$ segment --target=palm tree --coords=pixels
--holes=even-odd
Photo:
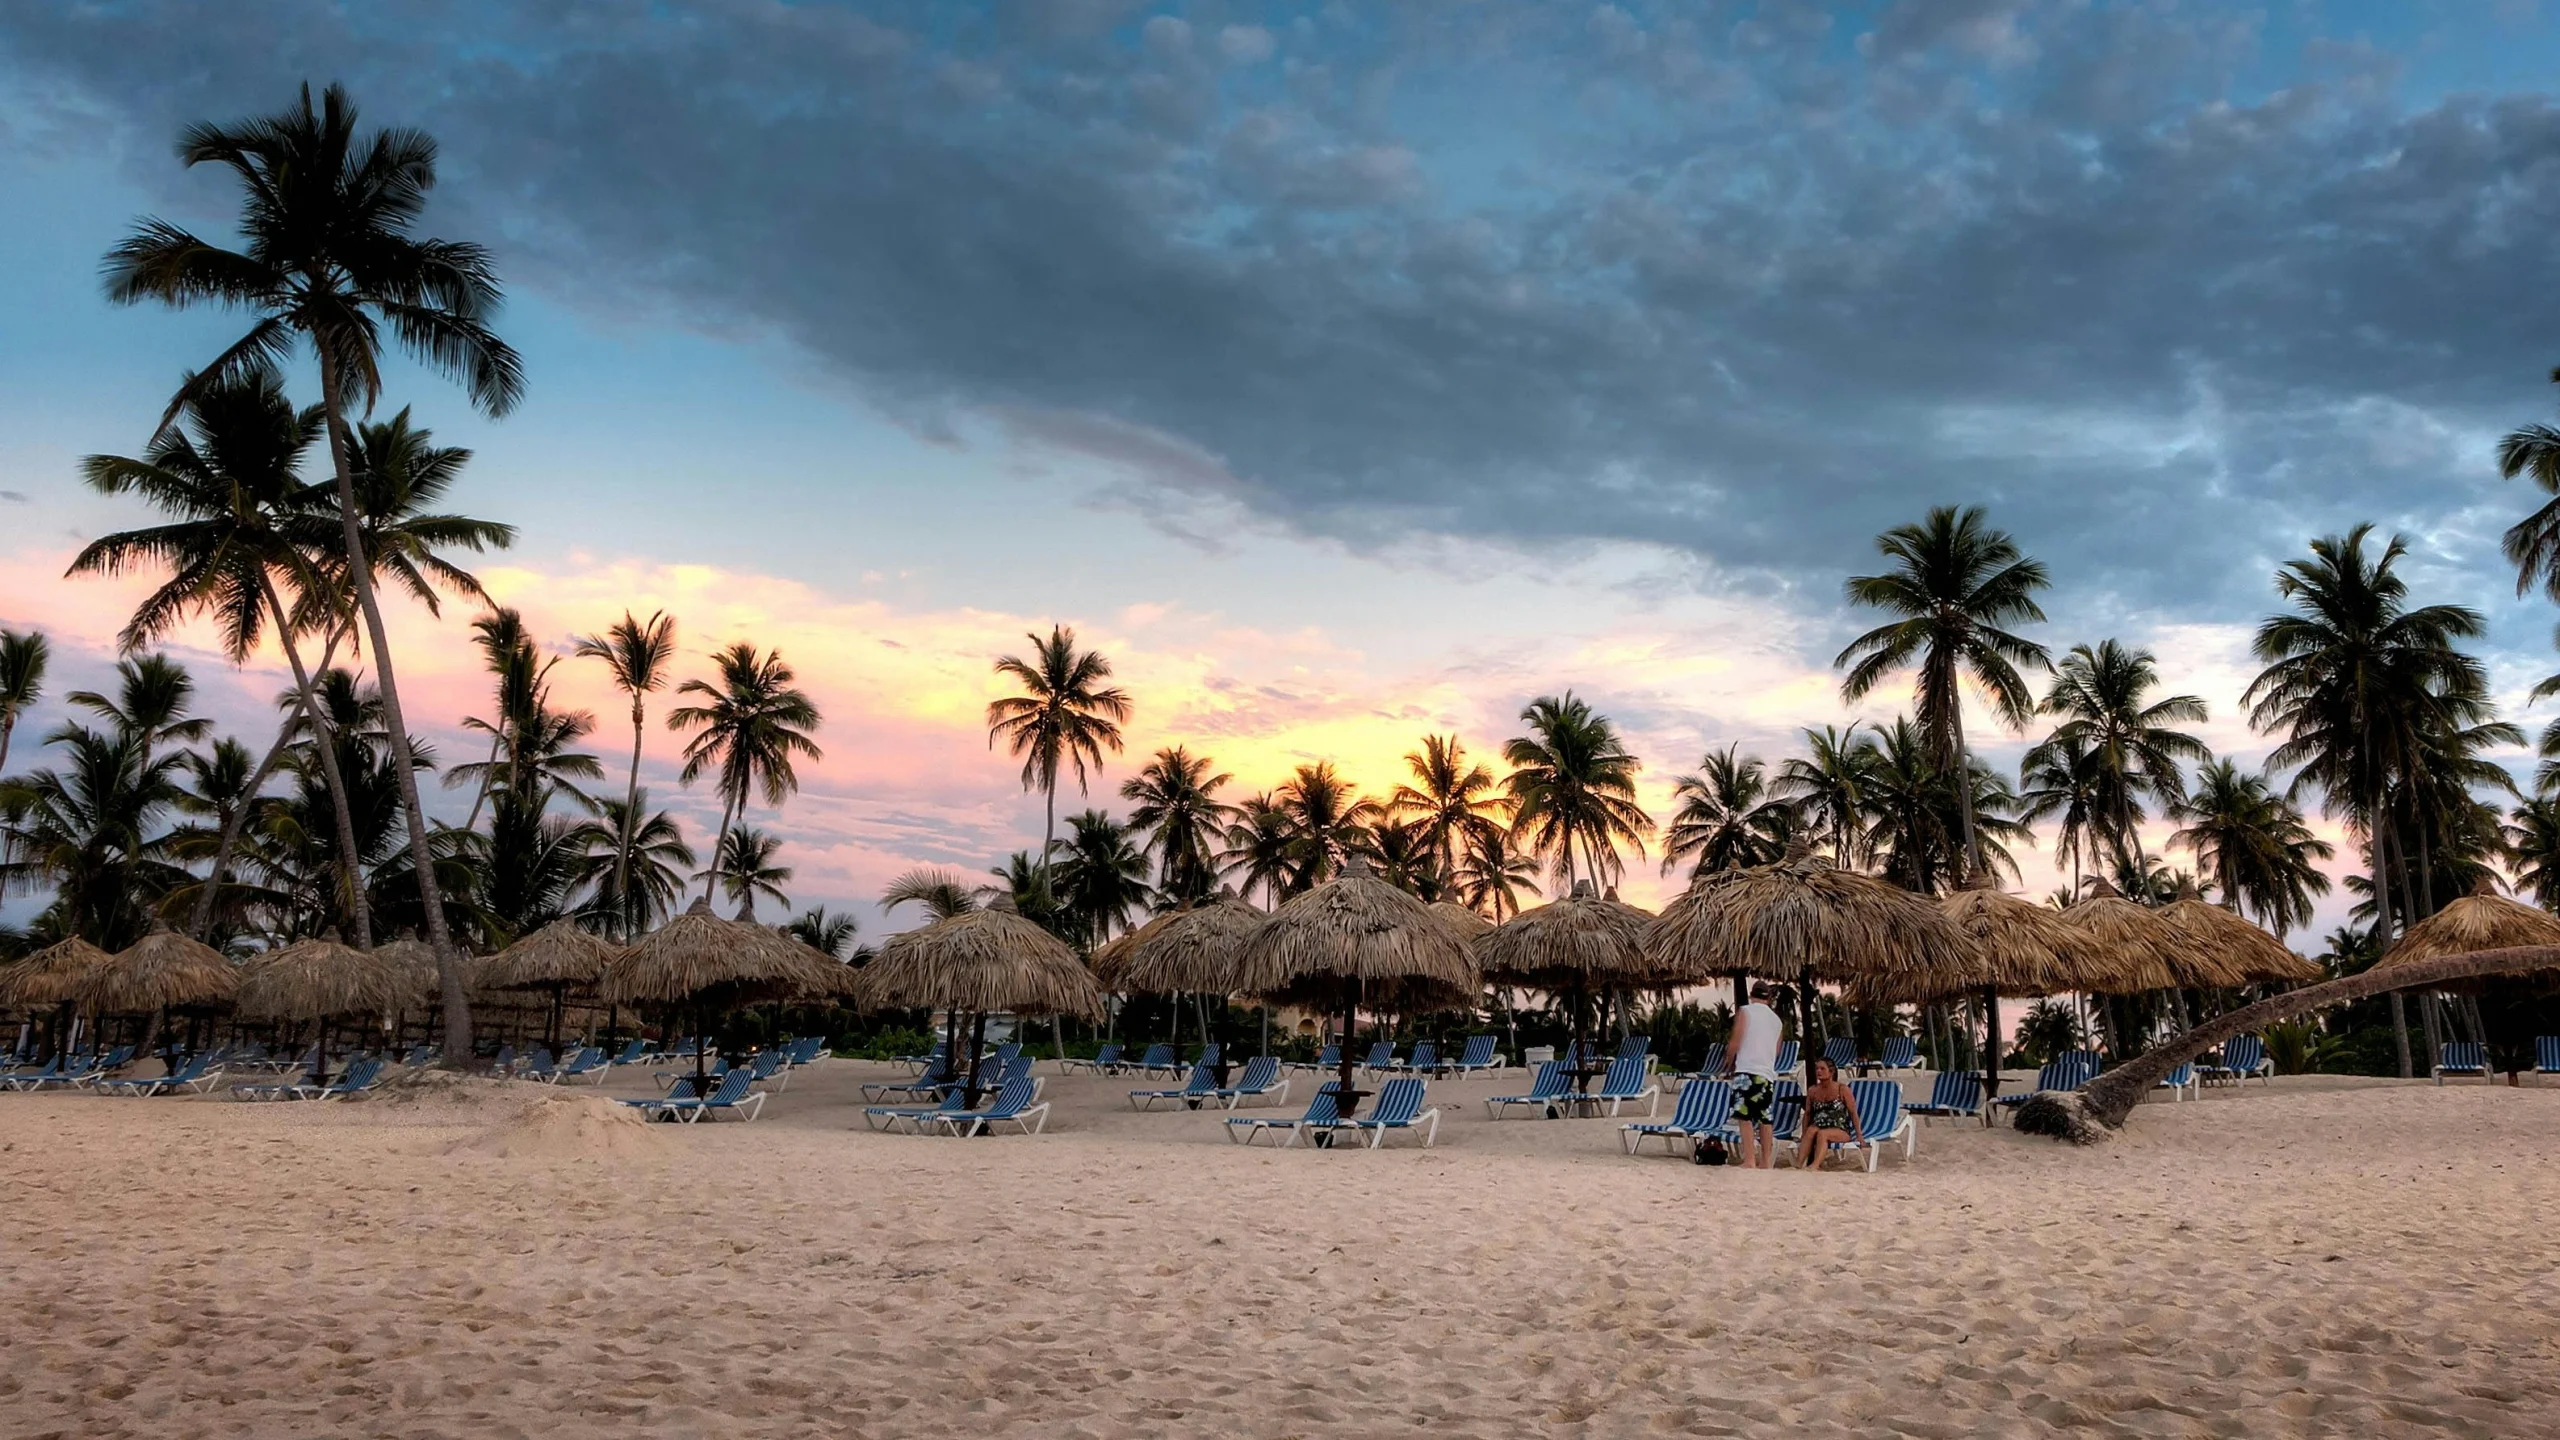
[[[1193,757],[1181,746],[1160,750],[1120,790],[1121,797],[1134,803],[1128,828],[1147,837],[1147,848],[1156,858],[1159,887],[1169,903],[1180,904],[1206,898],[1215,888],[1218,874],[1214,847],[1234,809],[1215,799],[1215,793],[1233,778],[1226,773],[1211,774],[1214,762],[1207,756]]]
[[[464,717],[463,726],[491,735],[488,759],[484,764],[455,766],[446,773],[445,782],[448,788],[476,779],[478,783],[473,806],[463,828],[475,828],[491,787],[501,770],[500,762],[515,724],[537,708],[545,665],[540,661],[519,611],[502,606],[472,621],[473,642],[482,652],[484,666],[494,679],[495,718]]]
[[[912,902],[921,906],[932,920],[942,920],[973,912],[979,908],[975,891],[963,878],[950,871],[929,867],[917,867],[902,873],[884,890],[879,904],[884,914],[903,904]]]
[[[20,716],[41,698],[49,657],[49,644],[43,632],[31,630],[24,632],[0,629],[0,775],[5,775],[10,738]]]
[[[1858,636],[1834,658],[1834,666],[1848,668],[1841,687],[1844,700],[1855,704],[1903,666],[1917,664],[1914,700],[1917,721],[1942,770],[1959,773],[1971,767],[1962,714],[1962,683],[1969,677],[2010,730],[2022,729],[2032,711],[2032,697],[2018,666],[2049,666],[2045,648],[2015,633],[2012,626],[2046,619],[2034,596],[2050,583],[2042,563],[2025,558],[2009,534],[1986,526],[1980,508],[1936,507],[1919,524],[1896,527],[1878,538],[1877,547],[1894,565],[1885,573],[1851,577],[1844,585],[1848,601],[1900,617]],[[1957,880],[1961,884],[1973,867],[1976,819],[1968,804],[1961,817]]]
[[[1802,731],[1809,754],[1784,760],[1771,790],[1796,810],[1800,828],[1829,838],[1834,865],[1851,869],[1866,863],[1864,775],[1876,752],[1860,735],[1858,723],[1844,727],[1827,726]]]
[[[2063,658],[2041,707],[2046,714],[2064,717],[2049,739],[2027,753],[2026,769],[2037,769],[2040,759],[2073,759],[2084,767],[2094,786],[2107,837],[2118,857],[2142,854],[2138,827],[2146,816],[2145,800],[2175,806],[2184,795],[2183,762],[2209,759],[2208,749],[2196,737],[2171,727],[2178,723],[2202,723],[2208,716],[2203,700],[2189,694],[2149,699],[2158,682],[2155,654],[2108,639],[2095,646],[2077,645]],[[2063,747],[2048,757],[2048,747]]]
[[[1977,761],[1963,772],[1970,784],[1959,784],[1956,773],[1940,764],[1937,748],[1909,717],[1897,717],[1891,725],[1878,727],[1876,740],[1865,742],[1871,753],[1861,764],[1866,843],[1884,876],[1918,893],[1938,893],[1961,874],[1964,815],[1974,816],[1974,875],[2015,877],[2018,871],[2008,845],[2032,841],[2028,827],[2015,818],[2020,802],[2004,777]]]
[[[1704,755],[1699,773],[1677,778],[1673,793],[1676,806],[1666,830],[1662,872],[1667,876],[1684,857],[1694,856],[1692,878],[1714,871],[1770,863],[1783,857],[1787,841],[1796,829],[1794,809],[1784,800],[1772,797],[1765,764],[1758,756],[1740,757],[1734,744],[1721,751]]]
[[[2169,843],[2189,849],[2212,879],[2222,904],[2235,911],[2246,911],[2281,935],[2311,922],[2314,898],[2329,892],[2332,884],[2317,862],[2331,858],[2335,848],[2313,835],[2301,812],[2260,775],[2245,772],[2225,757],[2199,767],[2189,794],[2172,805],[2169,814],[2183,824]]]
[[[866,957],[857,945],[858,923],[855,915],[830,913],[822,904],[799,914],[780,928],[784,933],[826,956],[840,962],[859,964]]]
[[[2534,902],[2546,909],[2560,909],[2560,800],[2546,795],[2525,799],[2514,808],[2504,831],[2516,887],[2533,897]]]
[[[1511,850],[1509,832],[1497,829],[1473,835],[1454,878],[1461,902],[1499,922],[1520,913],[1519,895],[1524,892],[1533,897],[1541,893],[1535,879],[1538,867],[1534,859]]]
[[[1118,932],[1132,912],[1143,909],[1150,896],[1146,855],[1131,842],[1130,830],[1104,811],[1090,809],[1069,817],[1069,837],[1059,842],[1054,877],[1055,900],[1077,939],[1088,952]]]
[[[470,1017],[461,967],[447,926],[385,625],[365,556],[348,411],[379,399],[383,332],[418,361],[463,379],[473,405],[494,418],[509,412],[523,391],[518,356],[486,326],[501,295],[486,253],[476,244],[417,238],[410,233],[435,182],[436,146],[423,132],[397,128],[359,137],[355,110],[342,88],[329,86],[315,110],[307,84],[294,108],[230,126],[191,125],[178,145],[184,165],[217,164],[231,169],[243,192],[243,250],[224,249],[159,219],[145,219],[111,251],[105,265],[108,296],[118,304],[155,300],[180,308],[207,303],[247,309],[257,314],[252,327],[173,396],[162,429],[194,391],[307,345],[317,358],[346,559],[384,703],[406,818],[411,861],[430,944],[438,956],[449,1055],[470,1055]]]
[[[788,897],[781,886],[793,878],[794,868],[773,863],[782,843],[781,838],[743,825],[727,832],[713,866],[695,877],[715,880],[730,898],[740,904],[738,919],[753,921],[755,902],[759,894],[787,907]]]
[[[1384,818],[1378,803],[1359,796],[1328,760],[1299,766],[1277,792],[1277,806],[1285,821],[1289,848],[1289,870],[1283,893],[1299,894],[1332,877],[1347,858],[1364,850],[1367,828]]]
[[[701,695],[707,703],[676,707],[667,716],[669,729],[698,731],[686,745],[680,780],[687,785],[713,770],[723,806],[712,855],[724,856],[732,823],[743,818],[749,799],[760,792],[766,804],[777,807],[798,788],[795,760],[821,761],[823,753],[807,734],[822,722],[814,703],[792,684],[796,676],[777,651],[761,657],[750,643],[738,642],[712,656],[720,674],[717,684],[693,678],[678,687],[678,695]]]
[[[1358,851],[1371,862],[1379,879],[1429,902],[1441,899],[1451,882],[1432,843],[1427,822],[1418,819],[1401,822],[1383,818],[1364,833]]]
[[[2252,647],[2265,666],[2243,695],[2254,728],[2285,737],[2269,758],[2270,768],[2297,768],[2292,793],[2316,790],[2328,809],[2365,837],[2371,893],[2377,908],[2376,933],[2386,947],[2397,928],[2388,884],[2392,788],[2411,777],[2410,764],[2424,749],[2424,734],[2470,718],[2486,682],[2478,661],[2458,650],[2458,642],[2479,637],[2486,627],[2477,612],[2457,605],[2412,606],[2395,566],[2407,549],[2395,535],[2376,557],[2366,550],[2373,527],[2361,524],[2346,534],[2315,539],[2308,557],[2285,562],[2276,576],[2276,589],[2294,608],[2261,622]],[[2411,1074],[2404,1009],[2395,990],[2392,1002],[2402,1078]]]
[[[1248,896],[1257,885],[1262,888],[1266,904],[1274,906],[1292,890],[1297,850],[1290,817],[1275,792],[1262,792],[1234,807],[1218,857],[1223,874],[1240,876],[1239,889]]]
[[[50,887],[54,897],[45,914],[54,933],[84,938],[104,949],[117,950],[142,937],[154,902],[191,878],[174,861],[175,836],[162,825],[186,798],[177,778],[184,771],[184,753],[170,752],[151,758],[145,732],[120,725],[98,730],[72,722],[47,735],[46,745],[63,747],[66,763],[0,782],[0,896]]]
[[[1386,803],[1394,813],[1423,822],[1423,840],[1438,862],[1438,873],[1445,879],[1456,874],[1461,853],[1477,835],[1502,828],[1511,807],[1488,766],[1471,762],[1456,736],[1425,735],[1421,749],[1404,757],[1412,781],[1399,785]]]
[[[640,787],[621,799],[604,798],[598,802],[600,830],[611,849],[617,879],[608,887],[599,888],[581,910],[593,926],[625,939],[645,934],[675,912],[697,860],[696,852],[683,839],[679,824],[668,812],[648,810],[648,790]]]
[[[1043,865],[1056,842],[1056,793],[1061,769],[1072,768],[1081,794],[1088,790],[1088,769],[1099,770],[1104,749],[1118,754],[1122,746],[1120,724],[1129,718],[1132,706],[1124,691],[1102,684],[1113,674],[1109,660],[1097,651],[1077,651],[1073,629],[1055,625],[1049,638],[1027,635],[1033,646],[1030,660],[1007,655],[994,662],[997,675],[1018,681],[1025,693],[992,700],[986,708],[990,747],[1003,738],[1013,756],[1023,758],[1022,788],[1042,791],[1046,807],[1042,851]]]
[[[1578,874],[1586,874],[1602,887],[1615,882],[1624,867],[1618,853],[1621,844],[1644,855],[1644,833],[1653,822],[1636,801],[1634,780],[1641,764],[1622,744],[1612,722],[1569,692],[1534,699],[1520,714],[1531,733],[1508,741],[1503,756],[1514,769],[1505,782],[1515,806],[1511,838],[1534,854],[1547,857],[1566,891]]]
[[[627,812],[637,813],[640,807],[638,773],[642,759],[648,695],[666,686],[676,646],[676,621],[659,610],[646,621],[636,620],[628,611],[601,636],[577,637],[573,652],[577,657],[601,660],[607,667],[614,687],[630,697],[633,740],[624,805]],[[629,854],[618,851],[611,880],[612,895],[618,900],[628,884]],[[629,941],[637,932],[620,932],[617,938]]]
[[[2504,555],[2518,569],[2517,594],[2521,596],[2539,582],[2551,598],[2560,601],[2560,498],[2554,498],[2504,533]],[[2510,479],[2526,474],[2547,493],[2560,497],[2560,428],[2538,423],[2523,426],[2503,437],[2497,453],[2502,477]],[[2560,368],[2554,368],[2551,379],[2560,385]]]

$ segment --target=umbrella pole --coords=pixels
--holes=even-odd
[[[986,1017],[984,1012],[973,1012],[970,1030],[970,1057],[965,1099],[967,1108],[976,1109],[982,1091],[983,1039]]]
[[[1349,1120],[1356,1109],[1353,1080],[1354,1061],[1353,1057],[1356,1004],[1350,1004],[1343,1010],[1341,1040],[1338,1047],[1338,1117]]]
[[[1997,988],[1986,986],[1983,993],[1986,1016],[1985,1034],[1987,1043],[1983,1053],[1983,1118],[1986,1129],[1994,1124],[1995,1116],[1994,1102],[1999,1092],[2000,1027]]]
[[[707,1083],[707,1062],[706,1053],[712,1044],[709,1032],[709,1006],[698,998],[695,1011],[697,1020],[696,1055],[696,1098],[707,1099],[710,1094]]]
[[[328,1079],[328,1017],[324,1015],[318,1019],[315,1047],[314,1069],[311,1082],[315,1086],[326,1086]]]

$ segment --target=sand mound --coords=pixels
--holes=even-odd
[[[669,1136],[650,1127],[634,1110],[599,1098],[551,1091],[516,1099],[496,1122],[446,1147],[446,1154],[477,1154],[556,1161],[600,1159],[650,1160],[667,1158],[677,1148]]]

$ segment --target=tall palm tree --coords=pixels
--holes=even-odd
[[[624,804],[627,812],[639,811],[639,769],[642,761],[648,695],[664,687],[669,678],[676,646],[676,621],[659,610],[643,622],[627,612],[602,635],[577,637],[573,653],[579,658],[600,659],[607,667],[614,687],[629,697],[633,737]],[[618,851],[611,879],[611,894],[618,900],[628,884],[629,855]],[[631,940],[637,932],[617,932],[617,939]]]
[[[546,666],[538,655],[519,611],[501,606],[472,622],[473,640],[494,683],[494,718],[465,717],[463,727],[487,733],[491,738],[487,763],[452,767],[444,777],[448,788],[476,779],[478,783],[473,805],[463,828],[475,828],[493,783],[502,772],[500,762],[516,724],[537,709]]]
[[[64,750],[66,763],[0,781],[0,894],[29,893],[48,886],[54,896],[44,915],[56,934],[81,937],[109,951],[129,946],[145,932],[154,902],[191,878],[173,859],[174,834],[165,824],[182,803],[183,753],[171,751],[149,759],[143,734],[119,727],[96,729],[74,723],[60,726],[45,742]]]
[[[156,300],[180,308],[209,303],[253,311],[252,327],[174,396],[163,429],[193,391],[307,345],[317,359],[346,560],[383,698],[406,818],[411,862],[430,945],[438,955],[448,1054],[470,1055],[470,1016],[462,969],[447,924],[388,639],[363,543],[349,411],[371,408],[380,394],[383,333],[423,364],[461,378],[474,405],[494,418],[513,409],[523,385],[518,356],[487,327],[501,294],[486,252],[473,244],[415,237],[411,232],[436,181],[436,146],[424,132],[398,128],[359,136],[354,105],[334,84],[316,109],[306,84],[295,107],[233,125],[194,124],[182,136],[177,153],[187,167],[210,163],[228,168],[241,186],[243,249],[225,249],[160,219],[144,219],[106,258],[107,294],[117,304]]]
[[[2034,596],[2050,584],[2043,564],[2025,557],[2008,533],[1988,527],[1979,507],[1936,507],[1920,523],[1889,529],[1876,543],[1893,568],[1844,582],[1848,601],[1898,617],[1855,638],[1833,661],[1848,671],[1841,684],[1844,701],[1859,702],[1894,672],[1915,663],[1914,705],[1918,724],[1942,770],[1962,773],[1971,765],[1962,713],[1962,683],[1969,678],[2008,729],[2022,729],[2033,710],[2033,698],[2018,667],[2050,665],[2044,647],[2015,633],[2014,626],[2046,619]],[[1976,820],[1968,802],[1962,814],[1957,879],[1961,884],[1973,866]]]
[[[1586,875],[1602,887],[1615,882],[1623,869],[1620,846],[1645,854],[1644,834],[1653,824],[1635,798],[1635,778],[1641,763],[1624,746],[1611,721],[1570,692],[1534,699],[1520,714],[1530,733],[1507,742],[1503,758],[1515,768],[1505,782],[1515,806],[1512,841],[1548,859],[1567,892],[1577,875]]]
[[[1977,761],[1959,775],[1940,763],[1938,749],[1909,717],[1897,717],[1891,725],[1878,727],[1869,758],[1861,766],[1866,839],[1882,875],[1918,893],[1937,893],[1963,875],[2016,877],[2017,867],[2007,847],[2032,840],[2028,827],[2015,818],[2019,801],[2006,779]],[[1963,870],[1964,816],[1973,816],[1973,870]]]
[[[1240,877],[1239,889],[1249,896],[1257,885],[1262,888],[1266,905],[1274,905],[1292,892],[1297,850],[1291,819],[1278,794],[1266,791],[1255,795],[1234,807],[1218,858],[1224,874]]]
[[[1834,865],[1852,869],[1866,864],[1864,776],[1877,751],[1859,734],[1860,724],[1845,727],[1826,726],[1802,731],[1809,752],[1783,761],[1771,792],[1791,804],[1797,812],[1801,829],[1829,838]]]
[[[711,868],[696,877],[715,880],[740,907],[737,918],[754,921],[757,896],[761,895],[787,907],[789,897],[781,887],[795,876],[793,867],[773,863],[783,843],[780,837],[742,825],[728,832]]]
[[[1471,762],[1456,736],[1425,735],[1421,748],[1404,756],[1411,781],[1399,785],[1386,804],[1394,813],[1423,822],[1423,836],[1443,878],[1454,876],[1462,853],[1474,836],[1502,828],[1512,807],[1488,766]]]
[[[1373,865],[1378,878],[1427,902],[1441,900],[1451,884],[1450,873],[1442,868],[1441,859],[1433,845],[1427,823],[1420,819],[1399,822],[1390,817],[1381,819],[1364,833],[1358,851]]]
[[[171,518],[162,525],[104,536],[81,550],[66,573],[120,574],[145,564],[166,567],[170,576],[142,599],[119,639],[128,651],[152,643],[191,615],[209,615],[227,659],[244,666],[271,624],[293,675],[303,725],[326,727],[296,635],[311,628],[338,629],[334,591],[312,560],[317,496],[299,477],[300,460],[323,431],[322,411],[292,407],[272,366],[245,367],[217,383],[190,389],[183,426],[163,429],[141,459],[97,454],[83,461],[83,476],[101,494],[138,494]],[[342,867],[354,874],[357,851],[352,820],[332,747],[321,746],[322,778],[331,802]],[[191,934],[206,924],[239,834],[235,825],[216,845],[210,879],[197,898]],[[371,945],[370,916],[359,884],[351,911],[358,945]],[[256,789],[282,758],[293,725],[289,721],[254,777]]]
[[[2560,909],[2560,800],[2547,795],[2525,799],[2512,810],[2505,832],[2515,885],[2545,909]]]
[[[1192,756],[1181,746],[1163,748],[1120,788],[1121,797],[1134,803],[1128,828],[1147,837],[1147,848],[1156,858],[1159,887],[1168,903],[1179,904],[1206,898],[1216,888],[1218,869],[1214,848],[1234,810],[1215,798],[1216,792],[1232,780],[1228,773],[1212,773],[1215,763],[1207,756]]]
[[[1290,857],[1288,878],[1283,887],[1285,893],[1299,894],[1332,877],[1347,858],[1364,850],[1367,829],[1385,816],[1377,802],[1359,796],[1350,783],[1338,774],[1330,760],[1299,765],[1275,796],[1286,825]]]
[[[669,729],[696,732],[686,745],[680,779],[686,785],[713,771],[724,808],[711,855],[724,856],[731,825],[743,818],[750,799],[760,792],[766,804],[777,807],[798,788],[796,760],[820,761],[824,754],[807,734],[822,722],[814,703],[792,684],[796,676],[777,651],[761,656],[750,643],[738,642],[712,656],[720,674],[716,683],[691,678],[679,685],[677,694],[703,696],[704,704],[679,706],[666,716]],[[711,883],[706,881],[705,900],[711,897]]]
[[[2095,646],[2075,645],[2060,662],[2041,709],[2062,720],[2048,740],[2028,753],[2027,766],[2033,769],[2041,751],[2057,743],[2085,761],[2098,785],[2109,841],[2119,856],[2141,857],[2139,826],[2147,816],[2146,801],[2173,806],[2184,796],[2183,764],[2210,758],[2202,741],[2174,726],[2181,723],[2201,723],[2208,717],[2204,702],[2193,694],[2151,699],[2158,682],[2155,654],[2108,639]]]
[[[1541,893],[1535,879],[1538,867],[1534,859],[1511,849],[1509,832],[1497,829],[1473,835],[1454,878],[1461,902],[1499,922],[1517,915],[1521,909],[1519,898],[1523,892],[1533,897]]]
[[[1692,878],[1716,871],[1769,863],[1781,858],[1796,827],[1793,806],[1771,794],[1765,763],[1758,756],[1742,757],[1734,744],[1704,755],[1699,772],[1676,779],[1673,794],[1676,805],[1665,832],[1662,872],[1668,875],[1684,857],[1693,857]]]
[[[1055,870],[1055,899],[1076,940],[1089,952],[1119,931],[1131,914],[1144,908],[1150,897],[1145,853],[1132,843],[1129,829],[1101,809],[1089,809],[1069,817],[1069,836],[1060,841]]]
[[[2259,775],[2245,772],[2225,757],[2200,766],[2188,795],[2173,804],[2169,813],[2182,824],[2169,843],[2189,849],[2210,876],[2222,904],[2235,911],[2246,911],[2280,935],[2311,922],[2314,898],[2329,893],[2332,883],[2317,863],[2331,858],[2335,848],[2314,836],[2299,810]]]
[[[2022,759],[2020,783],[2021,818],[2032,823],[2054,822],[2056,830],[2056,858],[2070,866],[2072,895],[2078,895],[2084,871],[2104,869],[2102,836],[2106,833],[2111,813],[2105,776],[2083,737],[2058,735],[2030,749]]]
[[[19,717],[41,698],[49,659],[49,644],[43,632],[0,629],[0,775],[5,775],[9,743]]]
[[[2519,597],[2539,583],[2550,597],[2560,601],[2560,498],[2552,499],[2504,533],[2503,548],[2507,559],[2517,567]],[[2544,492],[2560,497],[2560,427],[2537,423],[2520,427],[2502,438],[2497,455],[2503,479],[2527,474]],[[2560,368],[2553,369],[2551,379],[2560,385]]]
[[[625,939],[642,935],[676,912],[698,857],[684,840],[679,824],[669,812],[648,810],[648,789],[631,790],[623,799],[605,798],[598,801],[599,825],[618,877],[609,886],[599,887],[581,909],[590,926]]]
[[[2261,622],[2252,649],[2265,667],[2243,695],[2254,729],[2284,737],[2268,761],[2271,768],[2297,768],[2292,792],[2316,791],[2329,811],[2364,836],[2378,939],[2386,948],[2397,929],[2389,884],[2390,796],[2425,748],[2424,734],[2470,716],[2486,682],[2480,664],[2457,647],[2486,629],[2479,613],[2458,605],[2412,606],[2396,566],[2407,548],[2396,535],[2376,555],[2367,552],[2373,526],[2361,524],[2344,535],[2315,539],[2309,556],[2285,562],[2276,576],[2276,591],[2294,607]],[[2404,1009],[2395,990],[2392,1003],[2402,1077],[2411,1074]]]
[[[1024,693],[991,701],[986,711],[990,748],[1002,738],[1013,755],[1023,759],[1022,785],[1026,791],[1038,789],[1044,796],[1043,865],[1056,841],[1056,794],[1061,770],[1072,768],[1081,794],[1088,790],[1088,771],[1099,769],[1105,749],[1117,754],[1123,746],[1120,725],[1130,717],[1131,703],[1124,691],[1103,684],[1113,673],[1109,660],[1097,651],[1078,651],[1073,629],[1056,625],[1047,639],[1027,634],[1034,648],[1029,659],[1007,655],[994,662],[997,675],[1017,681]]]
[[[918,903],[934,921],[974,912],[979,907],[975,891],[964,879],[951,871],[930,867],[916,867],[902,873],[884,890],[879,904],[884,914],[906,903]]]

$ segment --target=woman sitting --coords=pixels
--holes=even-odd
[[[1806,1107],[1799,1161],[1801,1168],[1819,1169],[1834,1144],[1854,1144],[1863,1133],[1854,1095],[1849,1086],[1840,1079],[1835,1063],[1826,1058],[1818,1058],[1813,1062],[1805,1098]]]

